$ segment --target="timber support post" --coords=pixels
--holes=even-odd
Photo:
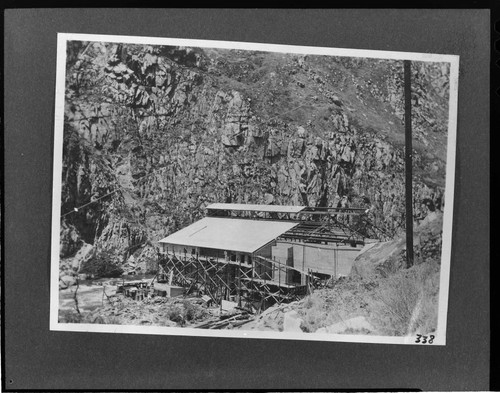
[[[404,119],[405,123],[405,190],[406,220],[406,245],[407,267],[412,267],[414,262],[413,247],[413,208],[412,185],[412,143],[411,104],[411,60],[404,60],[404,87],[405,109],[405,115]]]

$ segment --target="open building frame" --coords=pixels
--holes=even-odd
[[[221,304],[223,300],[236,302],[238,306],[254,311],[260,311],[273,304],[297,300],[310,293],[314,287],[324,285],[328,281],[348,274],[353,261],[367,240],[342,221],[354,215],[364,214],[364,209],[352,208],[313,208],[302,206],[284,206],[216,203],[207,206],[207,216],[159,241],[160,250],[157,282],[166,282],[184,287],[190,293],[209,296],[214,303]]]

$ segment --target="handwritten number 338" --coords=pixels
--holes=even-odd
[[[435,337],[434,335],[426,336],[419,334],[417,334],[416,343],[420,343],[424,344],[429,343],[427,344],[432,344]]]

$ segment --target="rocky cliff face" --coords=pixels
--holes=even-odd
[[[133,256],[139,264],[154,258],[154,242],[204,215],[204,206],[213,202],[296,204],[314,206],[355,206],[370,209],[366,217],[350,223],[371,237],[392,238],[404,229],[404,148],[402,62],[395,61],[210,49],[72,42],[68,48],[62,203],[61,258],[72,256],[85,244],[93,245],[94,255],[111,251],[122,264]],[[443,209],[448,101],[448,67],[444,64],[413,62],[414,198],[415,220],[422,220],[430,211]]]

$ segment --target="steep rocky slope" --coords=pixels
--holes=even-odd
[[[204,215],[203,207],[212,202],[299,204],[314,206],[360,206],[369,209],[368,216],[350,223],[370,237],[389,239],[404,230],[404,149],[402,61],[270,53],[251,51],[112,44],[74,41],[68,45],[62,200],[61,258],[71,257],[85,244],[94,247],[88,258],[103,258],[123,263],[131,257],[145,269],[155,256],[154,242]],[[416,220],[422,220],[430,211],[443,209],[448,101],[448,68],[446,64],[414,62],[412,82],[414,149],[414,211]]]

